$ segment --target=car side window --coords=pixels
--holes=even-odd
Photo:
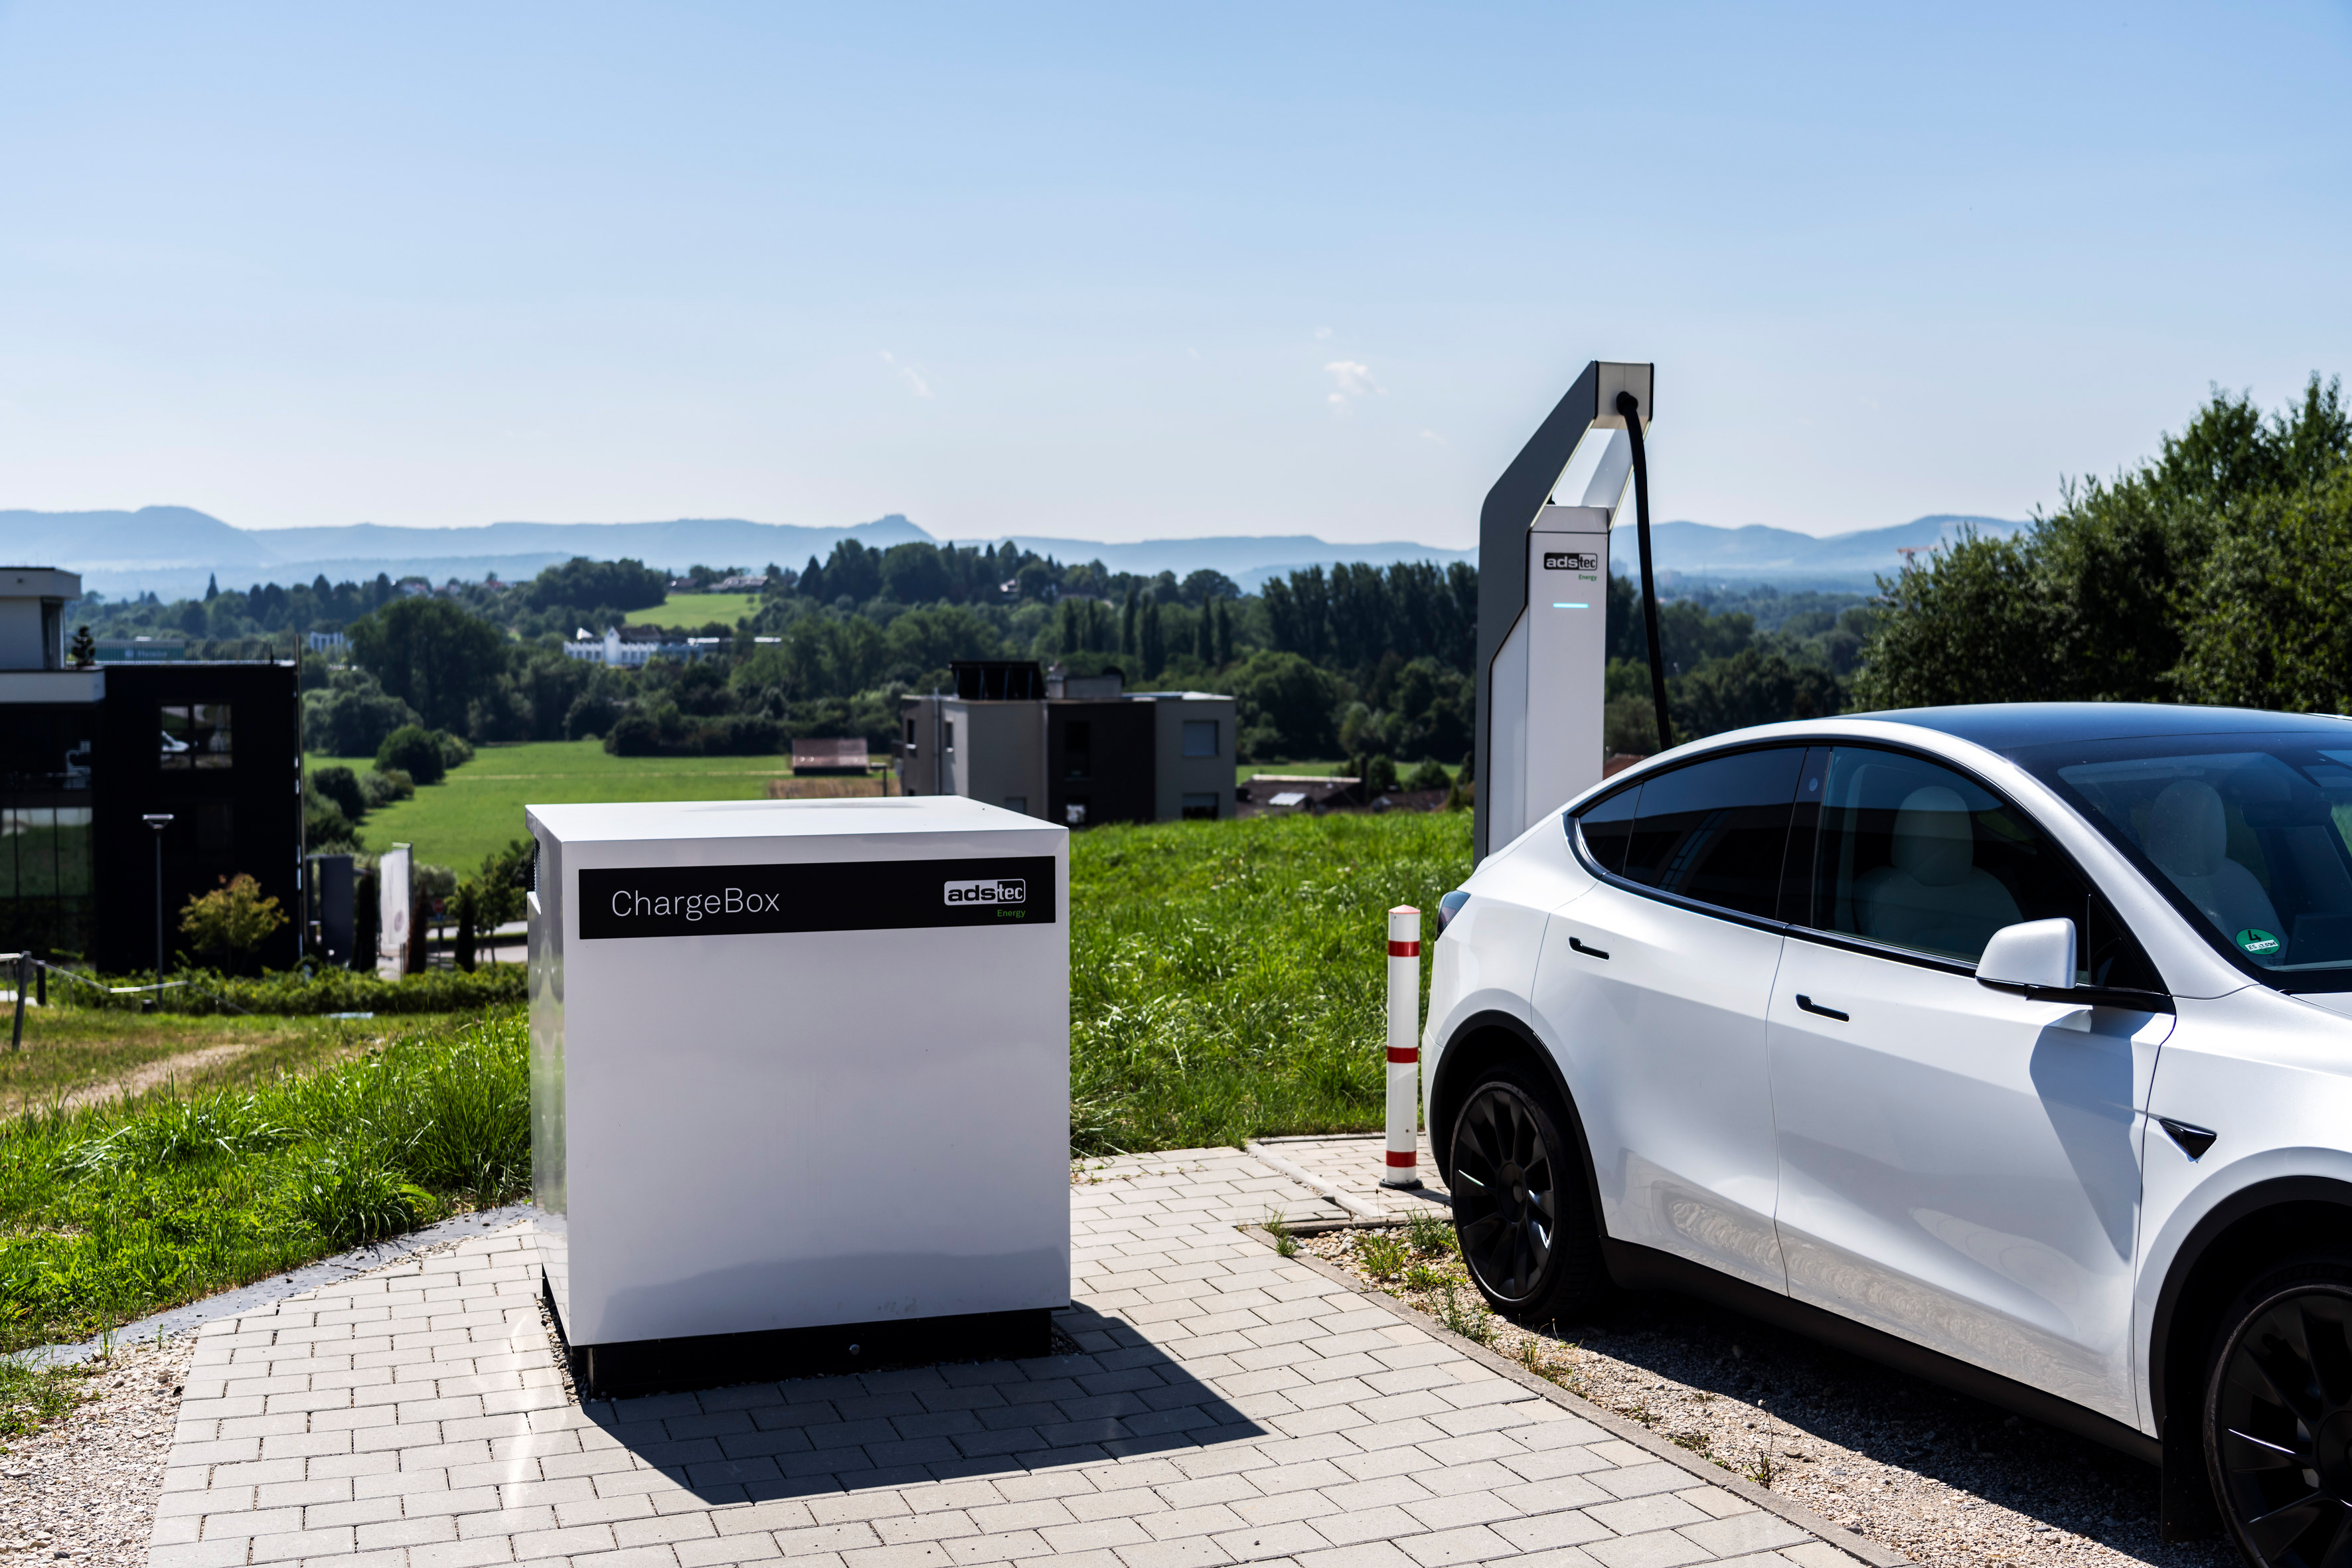
[[[1586,808],[1568,825],[1571,833],[1580,832],[1587,853],[1607,871],[1622,875],[1627,847],[1636,813],[1642,785],[1636,784]]]
[[[2021,809],[1954,770],[1905,753],[1839,745],[1826,755],[1815,750],[1807,779],[1819,779],[1818,831],[1810,831],[1811,795],[1800,811],[1799,841],[1812,840],[1811,888],[1792,887],[1791,914],[1817,929],[1971,964],[1995,931],[2023,921],[2070,919],[2077,926],[2078,984],[2158,989],[2153,968],[2105,904],[2033,822]]]
[[[1791,805],[1804,750],[1782,747],[1711,758],[1646,778],[1639,788],[1619,874],[1643,886],[1759,918],[1775,918]]]

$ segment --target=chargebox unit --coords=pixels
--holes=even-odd
[[[534,1193],[544,1215],[545,1287],[583,1394],[597,1396],[746,1381],[891,1361],[1046,1352],[1051,1312],[1069,1303],[1067,831],[959,796],[822,801],[544,805],[527,809],[540,851],[529,908]]]

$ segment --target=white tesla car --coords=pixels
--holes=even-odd
[[[1576,1315],[1610,1282],[1703,1295],[2162,1463],[2168,1534],[2202,1533],[2219,1514],[2248,1559],[2265,1564],[2352,1565],[2352,719],[2180,707],[2051,704],[1925,710],[1767,726],[1676,748],[1586,793],[1496,853],[1443,903],[1423,1047],[1427,1120],[1470,1271],[1496,1309],[1537,1323]]]

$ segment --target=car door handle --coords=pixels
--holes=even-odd
[[[1606,952],[1587,945],[1572,935],[1569,939],[1571,949],[1576,952],[1594,958],[1606,961],[1611,955]]]
[[[1850,1014],[1816,1004],[1809,995],[1800,994],[1795,996],[1795,1003],[1801,1010],[1841,1022],[1850,1021]]]

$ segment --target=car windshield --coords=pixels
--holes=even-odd
[[[2157,887],[2203,927],[2222,948],[2284,989],[2352,988],[2352,728],[2344,746],[2332,748],[2309,732],[2154,738],[2042,750],[2044,760],[2020,758],[2035,773],[2087,807],[2087,816],[2136,857]]]

